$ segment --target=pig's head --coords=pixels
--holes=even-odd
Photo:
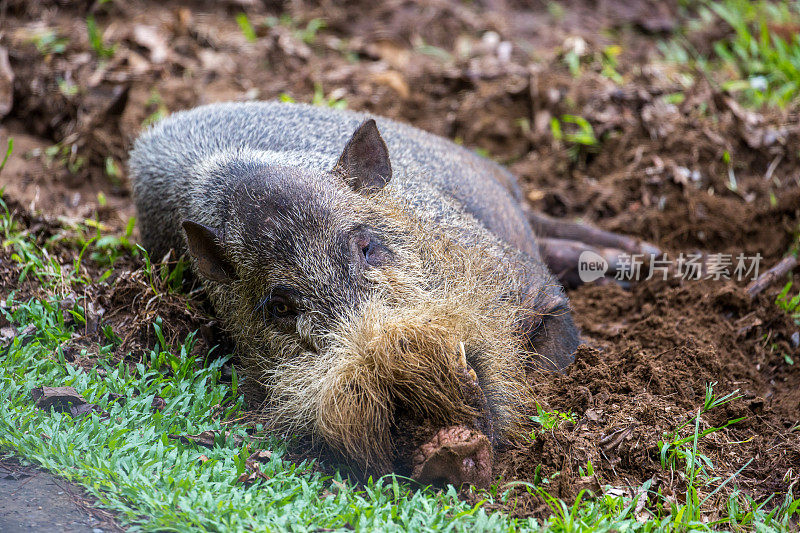
[[[422,482],[489,483],[492,447],[518,425],[522,406],[530,399],[524,373],[531,349],[520,324],[535,324],[530,305],[520,294],[532,293],[495,252],[477,246],[466,248],[439,234],[429,220],[393,196],[388,150],[372,120],[358,128],[331,172],[310,172],[249,150],[227,157],[204,169],[214,177],[200,194],[215,195],[226,222],[219,228],[210,223],[215,217],[184,222],[188,247],[220,317],[235,340],[247,379],[256,380],[265,393],[264,419],[272,429],[306,437],[366,472],[383,473],[393,470],[411,474]]]

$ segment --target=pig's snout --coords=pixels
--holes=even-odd
[[[320,357],[308,359],[319,369],[305,375],[324,375],[316,390],[292,386],[291,394],[306,390],[314,418],[314,430],[326,447],[345,458],[365,474],[381,475],[392,471],[413,477],[422,483],[462,485],[466,483],[484,486],[491,481],[493,445],[501,441],[515,419],[515,404],[524,397],[525,391],[514,378],[521,374],[516,346],[503,328],[476,329],[463,324],[463,316],[452,311],[455,306],[450,300],[438,304],[390,307],[377,300],[369,300],[330,335],[329,343]]]
[[[422,484],[440,486],[451,484],[458,487],[465,483],[480,487],[487,487],[492,481],[492,447],[487,437],[477,430],[472,430],[464,426],[451,426],[439,430],[432,439],[418,448],[412,459],[412,478]]]
[[[439,429],[432,438],[417,448],[412,454],[412,478],[425,485],[443,486],[449,484],[459,487],[463,484],[469,484],[479,487],[485,487],[490,484],[492,477],[492,444],[487,435],[493,435],[493,422],[486,398],[480,386],[476,372],[467,362],[463,343],[461,343],[457,361],[462,391],[466,403],[481,415],[470,425],[453,425]]]

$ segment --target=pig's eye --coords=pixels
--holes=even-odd
[[[267,304],[267,308],[271,316],[278,318],[284,318],[292,316],[296,314],[294,307],[290,301],[281,296],[272,297]]]
[[[270,295],[260,301],[255,307],[255,311],[263,313],[265,318],[271,317],[277,319],[289,318],[298,315],[297,307],[295,303],[295,299],[289,296],[287,291],[280,289],[274,289]]]

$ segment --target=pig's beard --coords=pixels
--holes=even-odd
[[[519,423],[520,407],[530,397],[524,376],[525,343],[517,330],[525,308],[508,270],[480,251],[468,250],[450,243],[419,241],[406,248],[395,248],[399,266],[374,269],[370,275],[373,286],[370,297],[359,308],[341,317],[335,330],[325,333],[320,351],[301,351],[262,371],[263,383],[269,392],[265,415],[273,429],[309,436],[365,471],[381,473],[390,471],[395,452],[390,438],[398,409],[436,424],[469,423],[482,415],[466,403],[459,378],[464,372],[463,352],[479,377],[479,382],[490,407],[494,428],[502,435]]]

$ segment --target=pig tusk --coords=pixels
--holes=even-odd
[[[467,371],[467,374],[474,384],[478,382],[477,375],[473,368],[470,367],[467,361],[466,356],[465,346],[463,342],[459,342],[460,362],[461,367]]]

